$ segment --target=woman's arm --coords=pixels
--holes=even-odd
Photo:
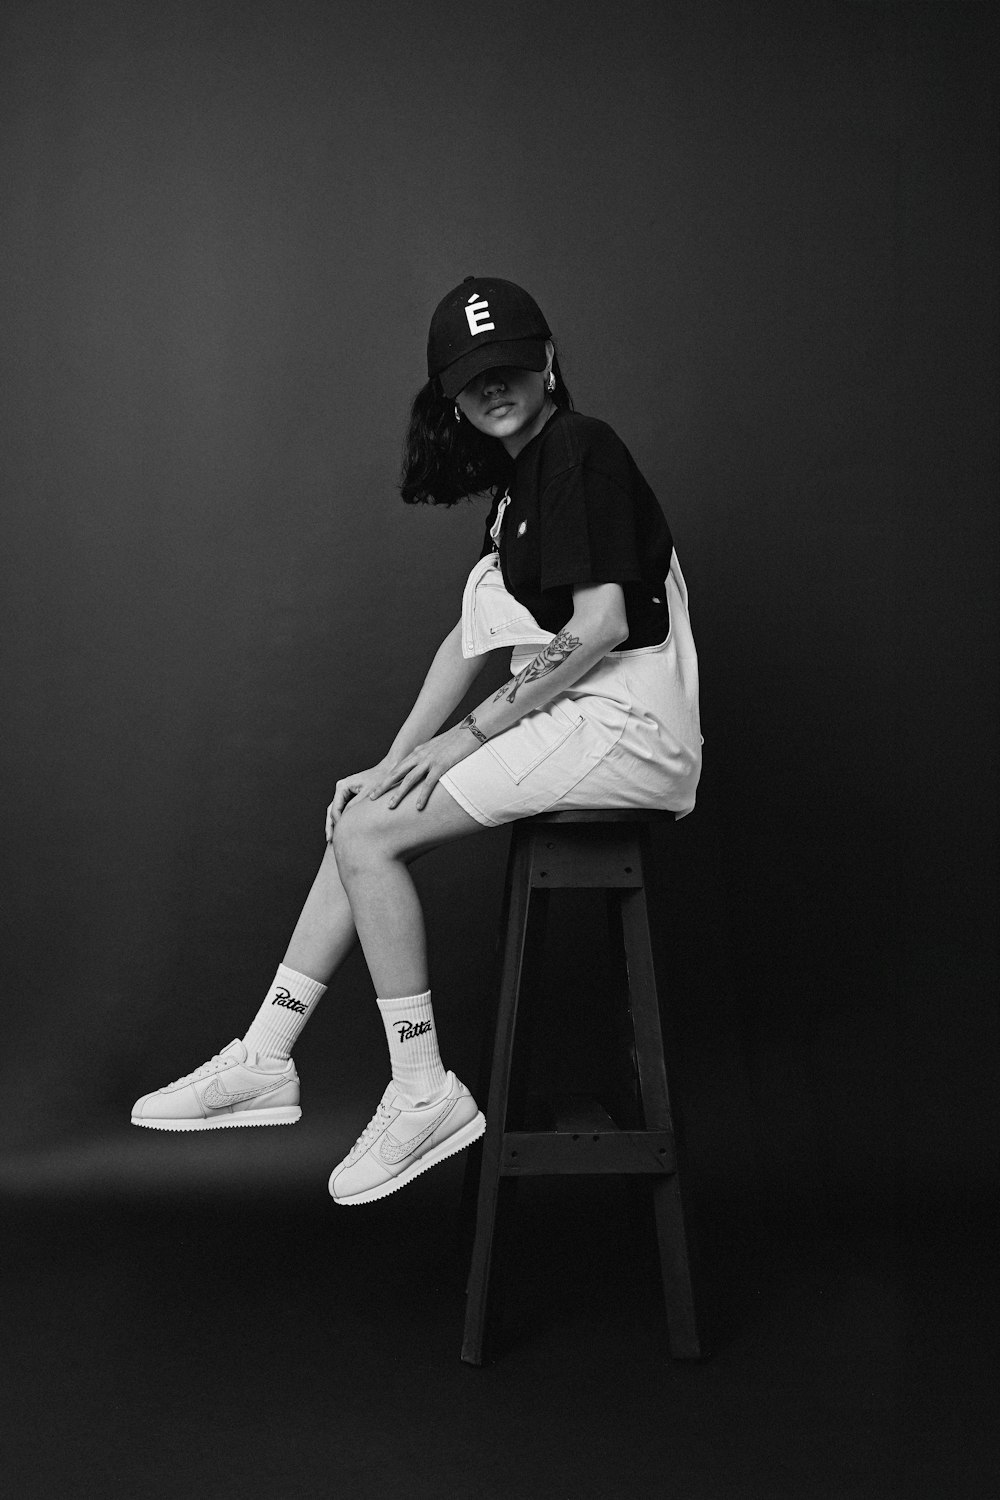
[[[414,786],[420,786],[415,807],[424,808],[441,774],[477,750],[481,737],[489,738],[516,723],[525,714],[546,703],[579,678],[604,655],[627,638],[628,630],[623,591],[619,583],[574,585],[574,612],[569,622],[517,677],[508,682],[496,695],[479,706],[469,718],[435,738],[413,745],[379,780],[367,795],[375,799],[391,787],[396,787],[388,806],[395,807]],[[475,719],[479,735],[471,733],[468,719]],[[419,699],[411,718],[417,713]]]
[[[574,585],[574,611],[570,620],[524,669],[475,709],[470,717],[481,734],[489,738],[509,728],[528,712],[543,706],[581,677],[607,653],[627,638],[628,628],[623,591],[619,583]]]
[[[488,657],[483,656],[466,659],[461,652],[462,624],[461,619],[440,644],[414,704],[383,760],[393,764],[424,740],[434,735],[448,716],[461,701],[486,664]]]

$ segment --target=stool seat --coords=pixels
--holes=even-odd
[[[619,823],[636,822],[647,823],[676,822],[676,814],[672,811],[657,809],[638,809],[585,809],[552,811],[536,814],[517,821],[521,824],[554,823],[582,823],[605,822]]]
[[[518,1178],[535,1175],[614,1174],[649,1183],[659,1244],[671,1355],[677,1358],[699,1358],[705,1353],[696,1320],[684,1201],[681,1192],[681,1145],[671,1113],[660,1009],[648,922],[646,882],[651,865],[650,824],[676,820],[672,811],[615,808],[545,812],[512,823],[499,939],[503,955],[494,1026],[486,1031],[479,1097],[487,1100],[487,1124],[481,1147],[469,1152],[464,1203],[470,1215],[475,1201],[475,1225],[468,1285],[462,1359],[478,1366],[489,1358],[501,1269],[495,1243],[501,1204],[509,1216],[513,1189]],[[605,890],[610,940],[626,989],[625,1046],[619,1050],[620,1077],[604,1090],[605,1102],[573,1094],[529,1099],[527,1062],[533,1023],[542,1000],[537,986],[551,889],[590,887]]]

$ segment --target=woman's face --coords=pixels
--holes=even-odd
[[[457,404],[465,418],[479,431],[500,441],[513,458],[540,429],[552,407],[545,388],[547,370],[538,372],[511,367],[497,367],[481,373],[466,385],[457,398]]]

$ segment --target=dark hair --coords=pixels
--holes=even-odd
[[[406,436],[399,488],[405,503],[430,503],[449,506],[489,490],[495,491],[511,481],[513,462],[500,441],[482,434],[467,421],[458,422],[455,417],[455,402],[443,396],[436,377],[423,386],[414,398]],[[551,398],[559,408],[573,409],[573,402],[561,374],[558,357],[554,355],[552,368],[556,383]]]

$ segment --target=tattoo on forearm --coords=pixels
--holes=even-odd
[[[493,700],[495,702],[506,695],[508,702],[513,702],[520,687],[525,683],[549,674],[571,655],[582,643],[581,639],[562,629],[543,649],[516,677],[499,689]]]

